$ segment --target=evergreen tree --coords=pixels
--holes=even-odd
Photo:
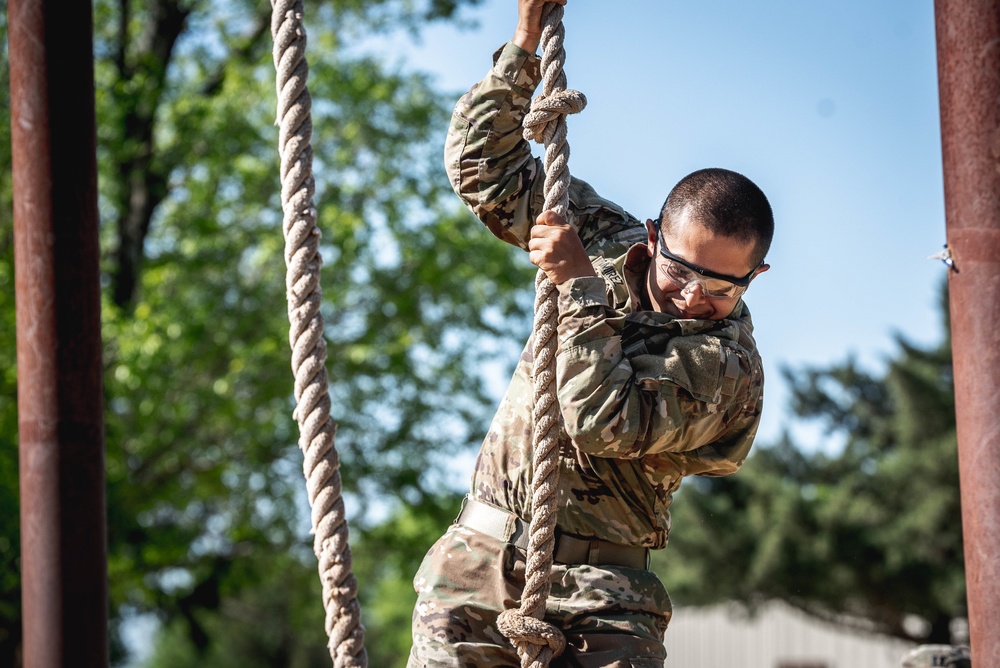
[[[883,373],[868,373],[852,360],[826,368],[803,369],[785,374],[793,389],[792,409],[798,417],[822,423],[827,440],[802,448],[786,437],[772,447],[759,447],[740,473],[728,478],[687,480],[675,503],[674,536],[659,565],[676,600],[684,604],[703,604],[733,599],[752,605],[775,597],[821,617],[838,621],[861,620],[897,637],[949,643],[951,620],[966,615],[950,335],[938,345],[923,349],[898,336],[898,352]]]

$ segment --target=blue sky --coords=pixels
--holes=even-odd
[[[852,356],[876,370],[895,349],[892,336],[898,332],[919,343],[937,342],[941,335],[937,290],[946,272],[942,263],[928,259],[945,241],[933,10],[932,0],[809,2],[786,0],[750,3],[738,0],[634,0],[618,3],[570,0],[565,15],[568,84],[588,95],[589,108],[569,120],[570,170],[641,218],[653,216],[673,183],[701,166],[720,166],[746,173],[768,194],[776,215],[776,238],[768,258],[773,268],[756,282],[747,296],[769,377],[761,439],[772,440],[789,424],[788,397],[779,368],[834,363]],[[440,89],[460,93],[486,73],[492,52],[512,35],[516,21],[515,0],[491,0],[462,14],[478,28],[432,27],[417,44],[398,39],[378,47],[390,58],[433,74]]]

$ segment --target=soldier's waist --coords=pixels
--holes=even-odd
[[[557,526],[553,559],[557,563],[568,565],[594,565],[617,566],[649,570],[649,548],[613,543],[608,541],[563,533]],[[508,543],[523,551],[527,551],[529,536],[529,523],[512,512],[467,496],[455,522],[502,542]]]

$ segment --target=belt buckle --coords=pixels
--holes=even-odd
[[[591,538],[588,542],[586,560],[584,563],[595,566],[601,565],[600,546],[601,541]]]
[[[553,544],[552,557],[553,563],[565,563],[565,561],[560,561],[559,556],[560,548],[562,540],[562,531],[558,525],[556,525],[553,530]]]
[[[511,512],[509,520],[511,525],[510,532],[507,542],[518,549],[526,552],[529,539],[530,539],[530,525],[522,520],[516,515]]]

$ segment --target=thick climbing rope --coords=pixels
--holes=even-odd
[[[506,610],[498,617],[497,627],[517,648],[523,668],[543,668],[564,650],[566,641],[560,630],[542,619],[550,587],[549,577],[553,561],[556,521],[560,417],[555,388],[555,365],[557,309],[556,288],[541,270],[537,273],[533,351],[533,453],[532,510],[525,570],[525,586],[519,608]],[[570,174],[568,168],[569,149],[565,115],[581,111],[587,102],[580,92],[566,89],[563,16],[563,6],[548,3],[543,21],[542,48],[543,93],[534,99],[523,124],[525,138],[545,144],[544,208],[553,210],[568,220]]]
[[[272,0],[272,32],[277,94],[283,232],[285,240],[286,287],[296,406],[294,413],[300,430],[299,445],[304,454],[303,467],[311,510],[314,545],[322,587],[330,654],[335,668],[367,668],[356,583],[353,573],[339,469],[339,459],[334,443],[336,426],[330,415],[323,318],[320,312],[321,292],[319,280],[322,261],[318,248],[320,235],[313,200],[315,184],[312,174],[311,123],[311,98],[306,83],[308,67],[305,57],[306,38],[302,0]]]

